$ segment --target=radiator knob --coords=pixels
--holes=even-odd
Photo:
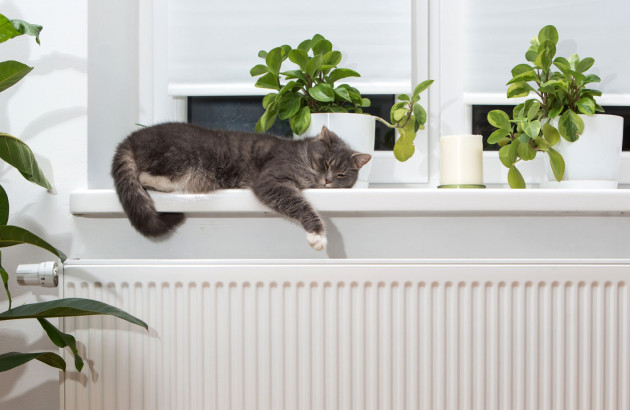
[[[18,283],[22,285],[39,285],[43,287],[57,287],[58,285],[59,265],[55,262],[50,261],[37,264],[32,264],[18,265],[16,273]]]

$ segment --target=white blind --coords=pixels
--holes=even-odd
[[[332,42],[334,49],[341,51],[344,56],[339,66],[357,70],[362,76],[349,82],[363,93],[392,93],[409,92],[411,85],[411,0],[319,0],[315,2],[292,0],[169,0],[168,21],[168,65],[169,93],[173,95],[233,95],[264,94],[270,91],[253,87],[256,80],[249,75],[250,68],[263,61],[257,57],[259,49],[267,50],[285,44],[295,47],[318,32]]]
[[[529,0],[525,2],[510,0],[468,0],[465,16],[466,33],[464,75],[466,93],[506,93],[505,83],[511,78],[510,69],[518,64],[527,62],[524,56],[529,46],[529,42],[544,25],[553,24],[559,31],[559,39],[556,56],[568,57],[576,52],[581,58],[593,57],[596,63],[589,72],[599,75],[603,82],[592,85],[607,94],[630,94],[630,47],[628,43],[630,39],[630,0],[586,0],[578,1],[556,0]]]

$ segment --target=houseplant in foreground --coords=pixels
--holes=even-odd
[[[504,166],[508,168],[508,182],[511,188],[525,188],[525,181],[515,164],[522,160],[526,161],[534,159],[539,151],[548,154],[550,168],[556,181],[561,181],[565,175],[565,159],[560,148],[578,140],[585,130],[585,118],[603,110],[593,98],[601,95],[601,91],[587,88],[589,84],[601,81],[597,75],[585,73],[593,66],[594,59],[589,57],[582,59],[576,54],[568,58],[555,57],[558,40],[558,32],[554,26],[550,25],[542,28],[537,36],[531,41],[531,45],[525,56],[528,63],[519,64],[512,69],[512,79],[507,83],[508,87],[507,94],[508,98],[526,97],[533,93],[536,98],[529,99],[515,107],[511,116],[500,110],[493,110],[488,115],[488,122],[498,129],[487,138],[490,144],[500,144],[499,157]],[[569,168],[581,168],[584,164],[570,163]],[[606,143],[595,141],[600,146]]]
[[[0,273],[9,304],[9,310],[0,313],[0,321],[32,318],[37,319],[52,342],[60,348],[68,347],[73,351],[76,370],[82,371],[83,361],[77,352],[76,341],[73,336],[63,333],[47,320],[48,318],[74,316],[97,315],[103,314],[115,316],[146,328],[146,323],[115,307],[94,300],[74,298],[62,299],[39,303],[26,304],[13,308],[8,283],[9,273],[0,265]],[[38,165],[34,155],[26,144],[14,136],[0,132],[0,158],[17,169],[26,179],[49,190],[53,188]],[[36,235],[21,227],[8,225],[9,213],[9,201],[6,193],[0,184],[0,248],[22,244],[29,244],[45,249],[63,261],[67,258],[63,253]],[[37,360],[65,371],[66,364],[63,358],[56,353],[48,352],[21,353],[16,352],[0,354],[0,372],[6,371],[33,360]],[[11,20],[0,13],[0,43],[21,35],[33,35],[38,43],[42,27],[19,20]],[[16,61],[0,61],[0,92],[14,85],[30,72],[33,68]]]
[[[253,67],[249,73],[257,78],[256,87],[274,90],[263,98],[264,113],[257,123],[256,130],[260,132],[268,131],[277,118],[288,119],[293,132],[298,135],[309,134],[308,130],[317,114],[363,113],[363,108],[370,107],[370,101],[362,96],[359,90],[347,84],[335,84],[340,80],[352,77],[360,77],[359,73],[351,69],[338,67],[343,57],[341,52],[333,49],[332,43],[317,33],[313,38],[302,41],[296,48],[286,45],[274,48],[269,51],[261,50],[258,55],[264,62]],[[400,135],[394,147],[394,154],[399,161],[405,161],[413,155],[416,132],[424,127],[427,117],[426,111],[420,104],[420,94],[430,86],[433,80],[427,80],[416,86],[411,95],[399,95],[399,101],[392,107],[389,121],[378,117],[368,116],[368,121],[379,121],[391,128],[398,128]],[[359,136],[364,140],[365,146],[373,150],[373,131],[371,136]],[[282,67],[287,59],[294,64],[293,69],[282,71]],[[314,133],[319,132],[322,123],[320,119],[312,128]],[[353,148],[366,152],[365,148],[354,145],[352,141],[348,141]],[[366,121],[366,115],[360,117],[358,121]],[[348,135],[340,135],[346,139]]]

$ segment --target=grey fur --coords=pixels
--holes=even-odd
[[[351,188],[356,181],[359,169],[371,159],[370,155],[353,151],[335,134],[324,127],[317,137],[300,140],[286,140],[272,135],[208,129],[186,123],[165,123],[141,129],[131,134],[118,147],[112,163],[112,174],[121,204],[135,229],[147,237],[158,237],[167,234],[184,221],[184,215],[179,213],[158,213],[152,200],[145,189],[154,189],[164,191],[179,190],[192,193],[207,193],[217,189],[236,188],[251,188],[260,201],[276,211],[300,222],[308,233],[325,235],[325,228],[321,218],[302,194],[301,190],[309,188]],[[156,186],[148,186],[152,180]]]

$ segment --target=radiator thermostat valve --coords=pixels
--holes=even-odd
[[[59,265],[55,262],[50,261],[37,264],[32,264],[18,265],[16,273],[18,283],[22,285],[39,285],[43,287],[57,287],[58,285]]]

